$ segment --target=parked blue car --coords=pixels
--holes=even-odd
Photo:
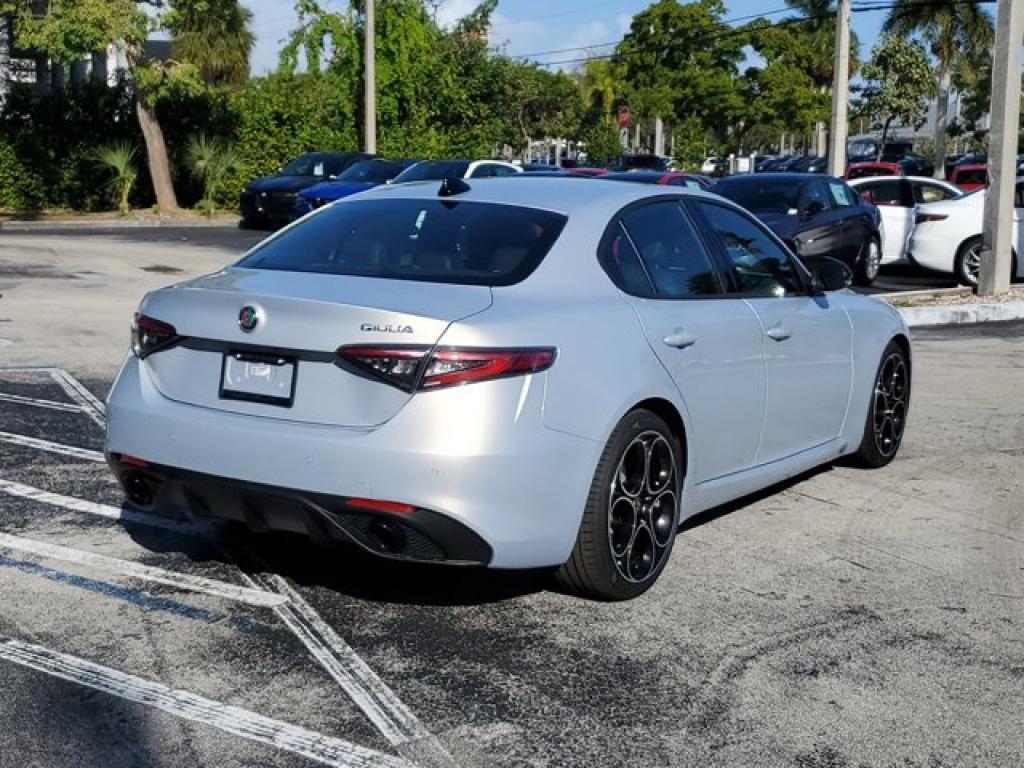
[[[293,216],[296,219],[326,204],[388,182],[417,161],[413,159],[393,160],[378,158],[373,158],[356,163],[339,175],[336,179],[320,183],[302,190],[297,196]]]

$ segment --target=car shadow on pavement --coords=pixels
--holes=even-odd
[[[211,538],[183,536],[173,532],[127,523],[124,527],[135,542],[153,552],[177,552],[198,563],[218,562],[234,565],[249,573],[275,573],[303,586],[319,586],[341,594],[368,601],[423,605],[477,605],[502,601],[542,591],[549,587],[551,569],[519,570],[490,570],[478,567],[449,566],[388,560],[364,552],[355,545],[341,544],[328,545],[316,543],[304,536],[287,533],[253,533],[240,524],[222,524],[211,528]]]
[[[838,463],[829,463],[811,469],[751,494],[699,513],[683,521],[678,530],[679,534],[708,524],[720,518],[778,494],[809,479],[833,470]]]
[[[416,605],[466,606],[494,603],[544,591],[562,592],[552,578],[553,569],[503,570],[406,562],[381,558],[363,551],[355,545],[342,544],[326,545],[316,543],[304,536],[287,533],[254,533],[240,524],[230,523],[213,526],[210,539],[185,536],[172,532],[126,523],[126,530],[138,544],[154,552],[179,552],[195,562],[214,561],[237,566],[247,572],[276,573],[304,586],[317,586],[361,600]],[[677,531],[682,534],[780,493],[811,478],[832,470],[837,464],[831,463],[807,471],[747,496],[702,512],[685,520]]]

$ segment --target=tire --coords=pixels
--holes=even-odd
[[[976,287],[978,280],[978,271],[980,267],[980,253],[982,245],[982,236],[975,236],[965,241],[958,250],[954,263],[954,276],[960,284],[971,287]]]
[[[872,285],[878,274],[882,255],[880,242],[875,237],[871,237],[862,249],[854,268],[854,283],[859,286],[866,287]]]
[[[905,429],[911,390],[910,364],[902,347],[895,341],[890,341],[883,352],[876,375],[861,443],[853,458],[854,462],[866,468],[881,468],[890,463],[899,451]]]
[[[586,504],[576,542],[569,560],[555,572],[555,581],[563,590],[587,597],[613,601],[632,599],[642,594],[655,583],[669,560],[679,522],[679,496],[682,486],[682,448],[678,439],[659,416],[643,408],[626,414],[612,433],[598,463]]]

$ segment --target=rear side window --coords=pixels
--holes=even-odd
[[[511,285],[524,279],[538,266],[560,234],[567,220],[563,215],[533,208],[466,201],[403,199],[354,201],[332,206],[261,245],[237,263],[238,267],[432,282],[496,286]]]
[[[720,236],[740,293],[751,297],[781,297],[803,293],[803,286],[792,259],[787,252],[756,224],[738,211],[719,205],[698,201],[697,206],[712,228]]]
[[[914,184],[915,201],[919,203],[928,203],[937,202],[949,199],[954,199],[962,195],[954,192],[943,187],[933,184],[921,183]]]
[[[870,201],[876,205],[891,206],[901,206],[903,198],[901,183],[897,180],[886,180],[862,185],[857,188],[862,194],[866,193],[870,193]]]
[[[642,262],[659,297],[680,299],[718,294],[721,289],[709,255],[688,217],[677,202],[665,201],[650,204],[630,210],[622,217],[622,223],[639,253]]]

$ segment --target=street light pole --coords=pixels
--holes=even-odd
[[[1016,165],[1021,89],[1021,42],[1024,35],[1024,5],[1017,0],[999,0],[993,61],[992,92],[990,111],[989,154],[989,187],[984,207],[983,241],[978,288],[978,294],[990,296],[1008,292],[1010,284],[1012,234],[1014,211],[1013,201],[1016,177]]]
[[[375,0],[365,0],[364,57],[364,140],[365,152],[376,154],[376,96],[375,73]]]
[[[838,0],[836,25],[833,97],[831,128],[829,139],[828,166],[830,175],[841,177],[845,174],[849,89],[850,40],[850,0]]]

